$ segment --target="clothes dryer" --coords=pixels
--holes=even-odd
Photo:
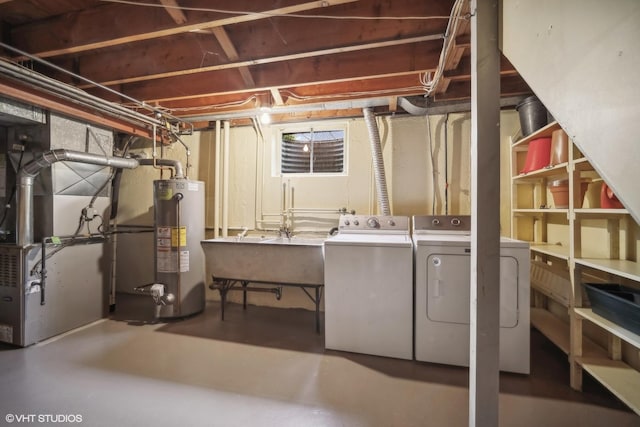
[[[415,360],[462,366],[469,366],[469,347],[470,261],[470,216],[415,216],[413,220],[413,238],[415,253]],[[530,370],[530,324],[529,297],[530,288],[529,277],[530,259],[528,243],[501,237],[500,248],[500,370],[528,374]]]

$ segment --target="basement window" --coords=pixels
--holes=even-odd
[[[281,154],[281,174],[341,174],[345,172],[345,129],[309,129],[302,131],[284,131],[280,132]]]

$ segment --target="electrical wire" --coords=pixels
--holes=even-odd
[[[435,215],[436,195],[437,186],[436,183],[436,170],[434,157],[433,146],[433,140],[431,134],[430,119],[428,115],[426,116],[427,126],[427,135],[429,148],[429,152],[432,172],[432,215]]]
[[[155,107],[170,112],[179,112],[200,111],[204,111],[212,109],[217,109],[231,107],[237,107],[245,105],[249,103],[258,99],[258,94],[252,94],[252,95],[243,100],[227,102],[228,103],[205,105],[207,106],[181,107]]]
[[[292,91],[287,89],[281,89],[280,92],[287,94],[291,98],[302,101],[325,99],[343,98],[346,96],[354,96],[377,95],[396,94],[400,91],[414,91],[423,89],[423,86],[413,86],[411,87],[382,90],[368,91],[361,91],[347,92],[338,94],[316,95],[304,96],[306,95],[299,95]]]
[[[397,95],[398,91],[406,91],[411,92],[424,90],[422,86],[413,86],[397,89],[346,92],[338,94],[314,95],[300,95],[288,89],[279,89],[281,93],[285,94],[290,98],[300,101],[311,101],[327,99],[339,99],[352,96],[383,95],[392,94]],[[168,111],[173,112],[207,111],[208,110],[242,106],[258,99],[258,94],[253,94],[243,100],[236,101],[219,104],[212,104],[204,106],[184,107],[155,107],[162,108]]]
[[[423,86],[426,93],[425,96],[430,96],[437,87],[443,75],[445,66],[455,39],[460,20],[467,19],[460,16],[464,5],[464,0],[456,0],[453,6],[445,34],[443,45],[440,55],[438,65],[434,74],[428,72],[420,77],[420,81]]]
[[[189,7],[141,2],[129,0],[100,0],[104,2],[124,4],[137,6],[194,11],[203,12],[211,12],[235,15],[260,15],[268,17],[288,17],[310,19],[360,20],[422,20],[449,19],[449,16],[361,16],[329,15],[297,14],[282,13],[263,11],[246,11],[230,10],[211,8]]]

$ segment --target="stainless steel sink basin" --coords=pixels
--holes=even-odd
[[[203,240],[201,244],[205,255],[207,278],[224,279],[232,279],[244,281],[319,285],[324,284],[324,262],[323,247],[324,239],[318,238],[305,238],[295,236],[291,238],[277,237],[246,236],[242,238],[232,237]]]

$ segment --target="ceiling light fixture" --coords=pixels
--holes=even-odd
[[[260,121],[261,123],[266,125],[271,123],[271,117],[269,113],[265,111],[260,114]]]

